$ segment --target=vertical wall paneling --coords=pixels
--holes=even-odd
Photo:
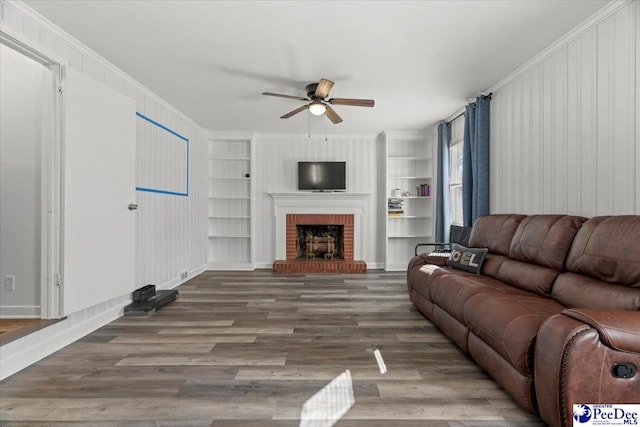
[[[136,110],[145,115],[151,117],[189,139],[192,158],[189,173],[192,192],[189,197],[182,200],[168,196],[138,193],[139,217],[137,232],[137,285],[152,283],[160,287],[175,286],[180,280],[180,273],[186,270],[191,274],[202,269],[206,262],[206,203],[203,185],[197,181],[204,180],[204,148],[206,144],[204,132],[200,127],[117,68],[46,20],[22,3],[2,1],[2,24],[24,37],[27,41],[48,51],[55,52],[72,67],[135,100]],[[138,172],[147,170],[154,171],[145,162],[153,161],[157,149],[152,145],[143,152],[139,149],[137,153]],[[138,134],[138,148],[154,137],[146,131]],[[141,180],[153,180],[154,176],[146,177],[138,175]]]
[[[187,278],[205,269],[207,256],[206,177],[206,140],[204,130],[195,123],[120,70],[22,3],[0,0],[2,26],[21,37],[22,41],[38,50],[55,53],[72,68],[135,100],[136,110],[145,115],[151,117],[189,139],[191,159],[189,170],[190,197],[178,197],[161,194],[137,193],[138,213],[136,236],[136,285],[141,286],[151,282],[160,288],[174,287],[184,280],[182,273],[187,272]],[[24,341],[19,340],[2,347],[1,355],[2,377],[12,373],[65,345],[122,314],[122,308],[130,299],[130,295],[124,295],[67,316],[67,320],[57,323],[54,332],[48,331],[47,339],[39,335]],[[154,158],[156,148],[137,151],[137,170],[154,170],[144,163]],[[151,134],[145,133],[137,138],[154,138]],[[144,145],[142,139],[137,139],[137,146]],[[153,176],[138,177],[153,180]]]
[[[633,185],[634,179],[635,123],[635,69],[634,52],[633,3],[603,21],[598,26],[598,129],[597,133],[598,189],[597,210],[599,214],[631,212],[635,207],[633,201],[635,195]]]
[[[597,211],[593,195],[596,190],[598,182],[595,172],[597,168],[597,79],[598,71],[597,44],[598,28],[592,28],[568,46],[568,76],[570,76],[568,90],[568,152],[572,160],[569,164],[568,185],[568,214],[580,214],[588,217],[596,215]]]
[[[492,200],[491,211],[497,213],[509,212],[528,213],[567,213],[587,216],[638,213],[638,176],[640,169],[636,139],[638,92],[637,2],[630,2],[616,9],[575,36],[518,72],[493,90],[491,129]]]
[[[254,201],[255,205],[254,216],[256,229],[260,230],[255,236],[255,267],[270,268],[275,258],[275,246],[273,200],[267,193],[284,193],[297,191],[297,161],[346,161],[347,193],[370,193],[365,229],[369,235],[367,241],[373,243],[363,250],[363,258],[370,268],[380,267],[382,262],[380,245],[384,239],[379,235],[382,231],[379,220],[380,210],[377,201],[380,174],[383,167],[380,154],[381,145],[378,135],[343,136],[339,135],[329,135],[326,141],[324,137],[301,135],[257,135],[255,144]]]

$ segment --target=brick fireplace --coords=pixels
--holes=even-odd
[[[285,259],[276,260],[272,267],[274,272],[341,273],[366,273],[366,262],[353,259],[358,252],[356,244],[361,245],[365,237],[361,230],[362,219],[365,214],[368,195],[357,195],[350,197],[346,194],[321,194],[278,193],[270,195],[274,198],[275,233],[276,255]],[[309,230],[304,226],[311,226],[311,230],[322,230],[324,226],[331,230],[340,229],[341,236],[335,242],[341,245],[340,251],[336,248],[335,256],[327,256],[325,251],[321,250],[311,255],[307,255],[299,248],[305,236],[299,236],[300,230]],[[319,236],[328,236],[332,233],[313,231]]]
[[[366,264],[362,261],[354,261],[353,239],[354,235],[354,214],[286,214],[286,261],[276,261],[273,266],[273,270],[277,272],[314,272],[325,273],[329,272],[344,273],[355,273],[366,272]],[[302,225],[323,226],[342,226],[342,259],[322,257],[300,257],[300,238],[298,231]]]

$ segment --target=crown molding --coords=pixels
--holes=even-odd
[[[10,47],[22,53],[37,62],[46,65],[63,65],[68,66],[68,60],[63,58],[55,52],[49,50],[42,46],[34,45],[34,43],[22,34],[9,27],[0,21],[0,42],[5,45]]]
[[[135,88],[186,122],[195,127],[204,134],[206,130],[192,119],[183,113],[116,66],[76,39],[21,1],[17,0],[1,0],[1,5],[2,15],[0,19],[3,25],[3,32],[7,27],[14,35],[18,32],[10,28],[10,24],[6,22],[7,17],[5,17],[4,8],[12,9],[15,13],[36,24],[40,30],[48,33],[53,37],[62,41],[81,54],[88,56],[92,60],[104,67],[123,79]],[[39,51],[46,52],[49,50],[36,41],[29,41],[28,45],[33,47]],[[26,37],[22,36],[22,41],[26,40]]]
[[[588,30],[592,28],[619,10],[636,0],[613,0],[601,9],[544,49],[539,53],[483,92],[484,94],[494,92],[506,84],[551,56],[578,38]]]

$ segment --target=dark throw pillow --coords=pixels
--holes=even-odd
[[[481,268],[488,250],[487,248],[468,248],[464,246],[456,244],[452,244],[451,253],[447,260],[446,265],[454,268],[477,274],[480,274]]]

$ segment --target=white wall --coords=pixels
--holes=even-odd
[[[566,213],[587,216],[618,214],[640,214],[640,152],[637,135],[640,109],[639,28],[640,4],[636,0],[582,28],[572,37],[567,38],[492,89],[491,118],[491,213]]]
[[[206,208],[203,177],[205,172],[206,142],[203,129],[108,62],[21,3],[11,3],[2,1],[2,24],[65,61],[73,68],[134,99],[137,111],[171,129],[190,140],[190,169],[191,181],[190,197],[184,197],[147,193],[138,193],[139,210],[138,215],[138,270],[136,282],[141,285],[151,283],[162,285],[177,280],[181,271],[198,269],[206,264]],[[138,151],[138,176],[141,181],[154,181],[142,175],[154,172],[148,165],[163,153],[153,148],[153,129],[147,126],[148,132],[138,132],[138,146],[151,147],[144,152]]]
[[[380,182],[384,182],[383,141],[377,136],[341,136],[329,135],[325,141],[325,136],[287,135],[258,135],[256,143],[254,159],[255,164],[254,189],[256,196],[255,200],[256,257],[255,264],[259,267],[270,267],[275,259],[274,246],[274,233],[273,200],[268,196],[268,192],[297,192],[297,161],[347,161],[347,192],[370,193],[368,210],[370,216],[366,220],[365,228],[369,234],[367,241],[373,243],[363,250],[364,260],[371,266],[379,266],[383,263],[384,240],[384,223],[380,213],[384,197],[384,187],[380,188]]]
[[[206,142],[204,130],[188,118],[82,44],[58,28],[22,3],[0,0],[0,21],[5,29],[18,36],[26,43],[42,51],[75,69],[135,100],[137,111],[169,128],[190,140],[190,196],[186,197],[138,192],[137,261],[136,284],[141,286],[152,282],[160,288],[172,288],[181,282],[180,273],[187,270],[189,277],[205,269],[207,236],[206,225],[206,194],[205,189],[206,163]],[[70,315],[57,324],[19,340],[0,347],[0,379],[5,377],[79,338],[94,329],[122,315],[124,305],[130,301],[130,295],[124,295]],[[143,175],[155,170],[147,165],[163,154],[154,149],[138,150],[137,167],[138,177],[147,182],[152,180]],[[138,147],[153,147],[153,131],[138,132]]]
[[[40,317],[40,309],[41,185],[41,126],[43,101],[42,90],[44,66],[5,46],[0,44],[0,124],[0,219],[0,312],[0,317]],[[15,291],[9,291],[4,288],[5,275],[15,276]]]

